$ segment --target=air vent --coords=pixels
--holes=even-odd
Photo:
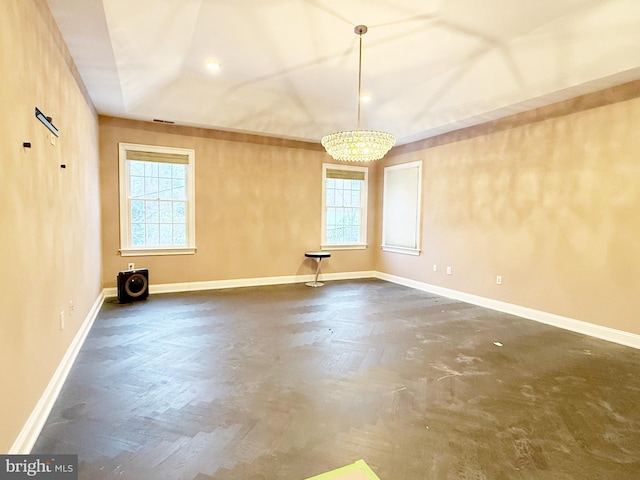
[[[157,123],[173,125],[176,122],[164,120],[158,119],[153,119],[153,122]]]

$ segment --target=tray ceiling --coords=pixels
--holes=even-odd
[[[397,136],[399,145],[640,78],[640,1],[626,0],[373,0],[47,0],[99,114],[149,121],[159,119],[187,125],[317,142],[328,132],[356,128],[358,39],[353,30],[356,24],[368,25],[369,31],[363,38],[363,89],[372,99],[362,105],[362,127],[388,131]],[[213,71],[207,63],[218,62],[222,68]]]

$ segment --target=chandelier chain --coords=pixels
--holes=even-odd
[[[361,126],[361,96],[362,74],[362,33],[358,33],[359,37],[359,57],[358,80],[358,86],[357,109],[357,129],[360,130]]]

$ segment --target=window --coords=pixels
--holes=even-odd
[[[367,187],[368,169],[364,167],[358,167],[329,164],[323,164],[323,192],[322,247],[337,249],[366,248],[366,241]]]
[[[421,170],[422,162],[418,161],[384,168],[383,217],[383,226],[382,249],[386,251],[416,255],[420,255],[421,183]]]
[[[120,219],[121,252],[122,256],[177,254],[195,254],[195,231],[194,170],[195,150],[120,143],[119,155]]]

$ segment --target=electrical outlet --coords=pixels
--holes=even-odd
[[[452,270],[451,266],[447,266],[446,271],[447,275],[451,275],[452,274]]]
[[[496,284],[501,285],[502,283],[502,276],[498,275],[497,277],[496,275]]]
[[[50,135],[50,141],[51,145],[55,146],[56,144],[56,138],[54,134],[52,132]]]
[[[65,315],[64,311],[61,311],[60,314],[60,330],[63,330],[65,326]]]
[[[134,270],[135,268],[135,264],[133,263],[128,263],[128,270]]]
[[[437,265],[435,264],[433,264],[433,272],[437,272]]]
[[[70,300],[69,303],[69,316],[73,316],[74,309],[74,305],[72,300]]]

